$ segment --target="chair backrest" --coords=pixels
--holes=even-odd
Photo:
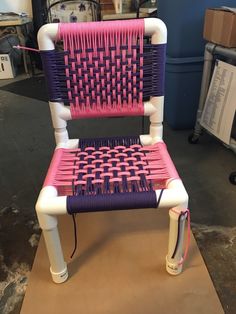
[[[163,118],[164,72],[165,59],[166,31],[164,23],[158,19],[143,19],[120,21],[50,24],[43,26],[39,32],[38,38],[48,89],[50,103],[57,104],[57,108],[62,105],[69,106],[70,113],[64,111],[64,120],[80,118],[99,117],[139,115],[151,115],[156,123],[161,123]],[[55,49],[54,41],[62,42],[63,50]],[[53,110],[54,114],[57,110],[55,105]]]

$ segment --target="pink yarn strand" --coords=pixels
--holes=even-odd
[[[36,52],[38,52],[39,54],[40,50],[39,49],[31,48],[23,46],[17,45],[18,46],[13,46],[13,48],[21,50],[26,50]]]

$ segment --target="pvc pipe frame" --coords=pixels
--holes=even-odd
[[[66,196],[58,196],[56,187],[50,186],[46,186],[41,191],[36,206],[36,210],[40,226],[43,231],[51,267],[50,268],[53,281],[57,283],[62,283],[67,279],[68,275],[67,267],[62,252],[57,226],[57,215],[67,214]],[[159,204],[159,208],[174,208],[176,211],[169,211],[170,219],[170,227],[168,253],[166,260],[166,268],[169,273],[175,275],[181,272],[183,266],[178,264],[182,257],[183,232],[185,219],[182,218],[179,226],[178,221],[179,216],[182,211],[186,210],[188,202],[188,196],[181,180],[177,179],[168,181],[167,186],[163,193]],[[77,148],[79,139],[69,139],[67,128],[67,121],[71,119],[71,114],[69,108],[65,107],[63,103],[59,102],[49,102],[54,129],[57,148]],[[151,97],[149,102],[144,102],[144,115],[149,116],[151,124],[150,127],[150,134],[139,136],[143,145],[150,145],[162,140],[163,105],[164,101],[164,96],[160,97]],[[165,24],[161,20],[154,18],[144,19],[146,35],[152,35],[152,44],[166,44],[167,32]],[[58,24],[48,24],[41,27],[38,34],[39,50],[53,50],[58,30]],[[179,238],[178,248],[174,258],[171,257],[175,248],[178,234]],[[154,192],[159,200],[161,189]],[[180,226],[181,231],[177,230]]]
[[[57,196],[57,189],[52,186],[44,186],[41,191],[36,205],[37,212],[48,215],[60,215],[67,214],[67,209],[66,202],[67,196]],[[182,209],[187,208],[188,196],[186,191],[181,180],[180,179],[170,180],[170,181],[163,193],[158,207],[159,209],[164,208],[164,209],[171,208],[181,208],[179,211],[181,212]],[[40,218],[40,225],[44,225],[44,229],[48,229],[52,226],[52,222],[49,223],[49,225]],[[155,190],[156,198],[159,199],[160,194],[162,190]]]

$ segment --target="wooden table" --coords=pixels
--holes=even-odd
[[[101,16],[103,21],[108,20],[113,20],[130,19],[135,19],[137,17],[137,13],[136,12],[122,13],[115,13],[115,10],[104,10],[103,12],[102,10]],[[149,14],[146,12],[140,12],[139,17],[145,18],[143,17],[148,17]]]
[[[16,18],[12,17],[12,19],[6,20],[1,20],[0,18],[0,37],[7,34],[15,34],[18,36],[20,43],[21,46],[25,46],[26,42],[27,35],[29,32],[29,30],[32,25],[32,19],[27,17],[20,18]],[[24,66],[25,72],[28,74],[27,60],[26,55],[26,51],[22,50]]]

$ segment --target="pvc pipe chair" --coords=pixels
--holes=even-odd
[[[36,205],[37,216],[43,232],[51,266],[50,269],[54,283],[64,282],[68,276],[67,266],[64,260],[57,227],[57,215],[87,212],[147,208],[162,208],[169,209],[170,225],[168,253],[166,259],[166,270],[174,276],[182,271],[183,255],[184,224],[188,213],[188,196],[168,153],[162,138],[165,50],[167,33],[165,24],[160,19],[151,18],[136,20],[44,25],[38,32],[38,41],[48,87],[50,109],[55,132],[56,148],[45,181]],[[150,117],[150,133],[145,135],[110,138],[86,139],[69,139],[66,127],[68,120],[94,117],[133,116],[144,115]],[[64,51],[55,50],[54,41],[63,41]],[[144,44],[143,35],[151,37],[151,44]]]

